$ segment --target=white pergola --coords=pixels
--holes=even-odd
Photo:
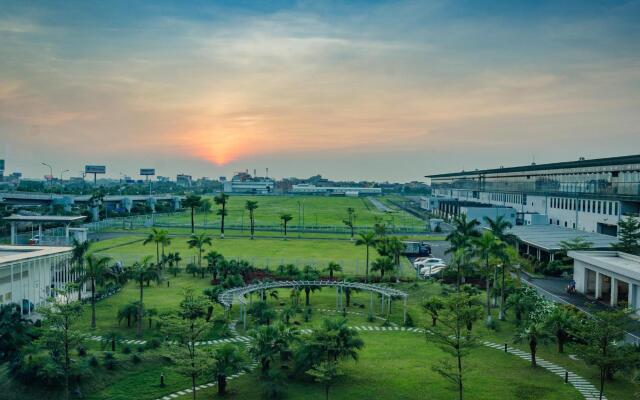
[[[262,282],[246,286],[229,289],[220,294],[218,298],[219,303],[223,305],[228,313],[233,304],[239,304],[241,308],[241,318],[243,322],[243,327],[246,328],[246,322],[247,306],[251,305],[252,299],[251,295],[255,292],[263,293],[268,290],[283,288],[290,288],[298,290],[308,287],[336,287],[336,311],[341,311],[343,307],[342,295],[345,289],[350,289],[361,290],[370,292],[370,312],[373,316],[374,309],[373,304],[373,296],[375,292],[381,296],[381,314],[384,314],[385,308],[385,303],[387,303],[387,311],[390,312],[391,308],[391,300],[394,298],[403,298],[403,321],[406,322],[406,310],[408,294],[399,290],[378,285],[357,282],[322,280],[294,280],[290,281],[274,281]]]

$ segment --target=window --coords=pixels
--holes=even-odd
[[[603,204],[601,204],[602,202],[601,201],[597,201],[597,213],[600,214],[602,210],[601,205]]]
[[[618,212],[618,202],[615,202],[614,205],[614,215],[617,215],[615,216],[619,215]]]
[[[575,223],[571,224],[573,225],[573,229],[577,228],[576,227],[576,224]]]
[[[566,227],[567,227],[567,223],[565,220],[564,225]]]
[[[551,221],[548,223],[553,224],[553,220],[552,219],[548,220]]]
[[[608,213],[609,215],[613,215],[613,202],[609,202],[608,209]]]

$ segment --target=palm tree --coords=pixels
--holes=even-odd
[[[465,214],[461,214],[453,220],[453,231],[445,238],[450,244],[450,248],[446,250],[446,254],[459,252],[460,264],[461,268],[465,266],[467,261],[467,254],[471,251],[473,238],[481,235],[476,228],[481,224],[475,219],[468,221]],[[458,273],[456,288],[459,293],[462,276]]]
[[[487,323],[491,322],[490,284],[491,280],[490,267],[491,267],[490,260],[497,252],[502,242],[489,231],[485,231],[480,237],[477,237],[473,240],[474,250],[479,260],[484,263],[485,271],[486,305]]]
[[[250,227],[250,231],[251,239],[255,238],[254,237],[255,223],[255,216],[254,212],[258,207],[258,202],[256,201],[247,200],[245,205],[245,209],[249,211]]]
[[[324,271],[329,272],[329,276],[330,280],[333,280],[334,276],[334,272],[338,272],[343,270],[342,269],[341,265],[335,262],[332,261],[328,263],[328,265],[324,270]]]
[[[400,269],[400,262],[401,256],[405,249],[405,244],[396,236],[394,236],[389,238],[386,242],[386,248],[389,253],[387,255],[393,258],[393,262],[395,266],[396,272],[396,278],[397,280],[399,275]]]
[[[291,329],[280,323],[276,325],[260,326],[249,334],[252,339],[250,343],[249,354],[253,357],[258,359],[261,365],[261,371],[265,376],[268,372],[271,364],[278,355],[288,350],[290,345],[294,338],[294,333]]]
[[[356,242],[356,246],[362,246],[362,245],[366,246],[366,264],[365,279],[368,283],[369,277],[368,275],[369,271],[369,251],[370,247],[375,246],[378,241],[378,239],[375,232],[368,232],[364,233],[360,233],[359,237]]]
[[[309,265],[304,266],[302,271],[301,280],[306,281],[312,281],[318,279],[319,274],[317,270],[313,267]],[[312,286],[306,285],[308,286],[304,286],[305,296],[305,305],[308,307],[310,304],[310,292],[320,290],[320,288],[316,286]]]
[[[354,238],[355,215],[355,211],[353,207],[348,207],[347,210],[347,219],[343,220],[343,222],[346,226],[350,228],[350,235],[352,241]]]
[[[202,255],[205,244],[206,245],[212,246],[212,239],[203,233],[199,234],[193,234],[187,242],[190,249],[195,248],[198,250],[198,267],[202,269]]]
[[[91,328],[96,329],[96,285],[101,284],[108,275],[112,272],[108,265],[111,259],[105,256],[99,257],[91,254],[85,257],[85,265],[83,271],[83,280],[84,282],[88,281],[90,283],[92,316],[91,317]]]
[[[284,234],[286,240],[287,232],[287,226],[288,222],[292,220],[294,218],[288,213],[281,213],[279,217],[282,221],[284,229]]]
[[[153,228],[152,231],[143,242],[143,246],[153,242],[156,246],[156,261],[157,265],[160,265],[160,245],[168,238],[167,236],[168,232],[165,230]]]
[[[386,271],[393,271],[394,267],[393,260],[389,257],[380,257],[375,260],[372,264],[371,271],[380,271],[380,280],[382,281]]]
[[[229,196],[222,192],[218,195],[214,199],[215,204],[221,206],[221,208],[217,210],[216,214],[221,216],[221,225],[220,229],[221,235],[220,234],[221,239],[224,239],[224,235],[225,217],[228,213],[226,209],[227,199],[228,201]]]
[[[192,235],[195,231],[194,228],[194,215],[195,209],[200,207],[202,198],[200,196],[193,194],[189,194],[185,199],[183,202],[183,206],[191,209],[191,231]]]
[[[558,346],[558,353],[564,353],[564,346],[571,338],[570,332],[572,331],[575,325],[574,321],[575,321],[574,315],[568,307],[564,306],[556,306],[553,312],[548,317],[545,322],[547,330],[554,335]]]
[[[138,311],[139,305],[138,307],[138,302],[134,302],[127,304],[119,309],[117,315],[118,320],[118,324],[120,324],[122,320],[127,319],[127,327],[130,328],[132,319],[137,317]]]
[[[216,349],[213,354],[213,364],[212,369],[217,381],[218,390],[217,391],[219,396],[224,396],[226,393],[227,381],[227,377],[233,375],[242,370],[247,368],[247,360],[244,354],[237,345],[230,344],[226,344]]]
[[[503,242],[513,244],[517,238],[516,236],[510,233],[506,232],[514,226],[510,221],[506,220],[504,216],[500,215],[493,219],[486,216],[483,218],[487,225],[489,230],[499,239]]]
[[[207,269],[212,273],[212,278],[214,281],[217,279],[217,275],[221,268],[221,264],[224,260],[224,256],[216,251],[209,251],[205,256],[208,265]]]
[[[130,278],[136,281],[139,286],[139,297],[137,323],[137,333],[138,337],[142,337],[142,326],[143,310],[144,306],[143,299],[144,282],[153,279],[157,277],[157,271],[151,263],[151,256],[146,256],[140,261],[133,264],[128,271]]]
[[[536,360],[536,356],[537,348],[538,344],[544,341],[548,338],[548,334],[544,326],[541,322],[530,321],[525,327],[516,333],[514,340],[516,343],[523,342],[528,342],[531,353],[531,364],[534,369],[537,365]]]
[[[75,265],[74,271],[77,273],[78,279],[78,300],[81,301],[82,289],[82,285],[84,281],[83,275],[85,255],[86,255],[89,249],[90,245],[89,241],[80,242],[74,238],[73,243],[71,262]]]

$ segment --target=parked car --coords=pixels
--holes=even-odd
[[[436,263],[438,264],[429,265],[421,268],[420,271],[420,275],[424,277],[427,277],[435,275],[440,272],[444,269],[446,268],[446,264],[442,263]]]
[[[431,258],[425,258],[421,260],[416,259],[416,261],[414,261],[414,268],[419,269],[426,266],[438,264],[445,262],[441,259],[439,258],[435,258],[429,257]]]
[[[29,245],[36,245],[40,244],[40,236],[38,235],[34,235],[33,237],[29,239],[28,244]]]

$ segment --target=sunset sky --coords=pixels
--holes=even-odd
[[[52,163],[55,173],[69,168],[76,176],[86,163],[106,164],[110,176],[118,177],[121,172],[136,177],[139,167],[155,167],[159,175],[230,176],[234,171],[255,168],[262,173],[267,166],[274,177],[322,175],[336,179],[415,180],[429,173],[535,162],[548,162],[640,153],[640,1],[328,1],[52,1],[0,1],[0,157],[7,159],[7,172],[20,171],[29,176],[42,176],[49,171],[40,162]]]

